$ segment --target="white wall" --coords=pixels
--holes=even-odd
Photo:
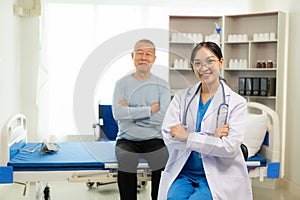
[[[282,144],[283,148],[282,151],[285,158],[284,167],[284,177],[293,183],[300,187],[300,174],[299,167],[300,169],[299,148],[299,144],[300,138],[299,129],[297,125],[299,124],[300,100],[300,93],[296,88],[300,83],[299,76],[300,72],[298,57],[300,38],[299,39],[300,29],[299,25],[300,21],[300,1],[296,0],[276,0],[278,1],[270,0],[249,0],[251,9],[254,11],[261,11],[262,8],[264,11],[273,10],[280,10],[288,13],[288,21],[289,19],[288,28],[288,49],[287,60],[288,64],[287,75],[286,107],[286,115],[284,131],[282,140]]]
[[[12,12],[12,7],[13,1],[6,1],[2,0],[0,3],[0,67],[0,130],[1,130],[6,121],[14,114],[20,112],[21,108],[20,104],[21,100],[20,91],[20,55],[19,57],[20,45],[19,31],[20,29],[19,22],[19,18],[15,17]]]
[[[285,168],[285,177],[300,186],[300,164],[299,153],[300,149],[299,146],[300,136],[299,131],[300,95],[299,89],[295,89],[300,85],[300,78],[299,80],[300,71],[299,62],[300,26],[300,2],[296,0],[290,0],[291,4],[289,4],[289,17],[290,21],[289,26],[290,26],[289,35],[289,50],[288,59],[289,63],[287,85],[287,99],[286,132],[286,146],[285,155],[286,159]]]
[[[29,122],[27,126],[29,134],[29,140],[34,140],[36,131],[37,127],[37,120],[38,116],[37,114],[36,97],[37,83],[39,60],[39,43],[40,39],[39,34],[39,17],[29,17],[27,18],[20,18],[20,34],[21,56],[20,61],[21,61],[20,65],[21,69],[21,112],[27,117]]]
[[[271,0],[266,0],[266,9],[280,9],[285,11],[289,13],[289,29],[288,52],[287,59],[288,57],[287,86],[287,104],[286,111],[285,153],[285,178],[296,184],[300,187],[300,167],[299,150],[300,152],[299,144],[300,138],[299,129],[298,124],[299,126],[300,100],[300,94],[299,89],[295,89],[300,85],[299,73],[300,74],[299,60],[300,28],[300,1],[296,0],[279,0],[275,1]]]
[[[288,65],[287,74],[286,109],[286,115],[284,131],[282,141],[282,151],[285,158],[284,167],[284,178],[285,178],[300,187],[300,173],[299,169],[300,167],[299,150],[300,152],[299,145],[300,137],[298,125],[299,121],[300,103],[299,105],[300,97],[299,89],[297,90],[296,88],[300,83],[299,77],[300,71],[298,64],[300,37],[299,39],[300,31],[300,1],[296,0],[276,0],[278,1],[270,0],[249,0],[251,9],[254,11],[261,11],[262,8],[264,11],[273,10],[280,10],[288,13],[288,21],[289,19],[288,28],[288,48],[287,61]]]

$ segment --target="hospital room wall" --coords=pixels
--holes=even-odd
[[[269,11],[280,10],[288,13],[287,34],[287,46],[286,48],[287,68],[286,72],[287,76],[286,80],[285,103],[285,108],[286,110],[283,124],[282,143],[282,156],[284,156],[284,164],[282,165],[284,168],[284,179],[290,181],[288,185],[300,192],[300,162],[299,155],[300,147],[299,143],[300,139],[299,128],[300,96],[300,92],[296,88],[300,83],[299,75],[300,73],[300,69],[298,65],[299,60],[300,29],[299,25],[300,21],[300,2],[297,0],[267,0],[263,1],[259,0],[249,0],[251,9],[254,11]]]
[[[18,113],[23,113],[30,121],[27,126],[30,133],[35,132],[37,123],[35,119],[37,119],[36,95],[38,66],[39,30],[39,17],[18,17],[13,14],[13,7],[14,1],[8,1],[0,0],[0,78],[0,126],[1,128],[12,115]]]
[[[0,0],[0,131],[3,126],[12,115],[21,111],[21,89],[20,85],[21,81],[20,76],[20,40],[19,36],[20,26],[20,19],[15,17],[12,11],[13,1]]]
[[[284,169],[284,176],[285,178],[298,186],[298,192],[300,192],[300,162],[299,155],[300,147],[299,143],[300,139],[299,129],[300,97],[300,92],[297,88],[300,83],[299,75],[300,73],[299,61],[300,27],[300,1],[296,0],[265,0],[266,9],[280,10],[279,9],[287,12],[289,16],[289,23],[288,42],[287,67],[288,65],[287,74],[287,79],[286,102],[285,135],[283,142],[285,142],[285,147],[283,153],[285,157]]]
[[[36,96],[38,65],[39,22],[37,17],[25,18],[20,18],[13,15],[12,11],[13,1],[0,0],[0,103],[0,127],[2,128],[9,117],[15,113],[20,112],[24,113],[29,119],[30,123],[28,129],[31,134],[36,132],[37,117]],[[286,100],[286,124],[282,139],[284,148],[282,152],[285,156],[284,171],[284,177],[300,188],[300,162],[298,154],[300,146],[297,142],[300,141],[300,135],[296,126],[298,122],[298,111],[300,111],[300,99],[298,89],[293,89],[300,84],[300,80],[296,76],[300,74],[297,59],[297,55],[299,42],[300,28],[298,25],[300,22],[300,4],[298,0],[243,0],[244,6],[234,0],[224,2],[223,0],[212,0],[205,4],[205,10],[212,8],[220,7],[219,10],[223,9],[230,13],[234,13],[252,11],[262,12],[272,10],[281,10],[289,13],[289,32],[288,53],[287,58],[288,62]],[[190,11],[200,2],[196,0],[183,1],[185,10],[190,6]],[[172,5],[175,13],[181,9],[182,1],[172,1]],[[154,5],[162,4],[164,7],[171,1],[163,0],[155,1]],[[127,3],[127,2],[140,4],[140,1],[123,1],[106,1],[110,3],[117,2]],[[225,13],[215,13],[213,14],[220,15]],[[199,11],[199,15],[203,14]],[[184,14],[189,14],[189,11]]]

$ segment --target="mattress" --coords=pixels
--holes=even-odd
[[[8,163],[8,166],[12,166],[14,171],[39,171],[72,170],[100,170],[104,169],[104,163],[113,163],[117,162],[115,156],[115,141],[101,141],[99,142],[68,142],[58,143],[60,148],[57,152],[50,154],[40,154],[41,143],[27,143],[15,153]]]

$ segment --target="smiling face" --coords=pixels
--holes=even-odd
[[[194,72],[197,78],[203,82],[204,82],[209,85],[209,84],[213,84],[215,81],[219,82],[219,78],[222,66],[223,66],[223,58],[219,59],[210,49],[204,46],[197,50],[194,58],[193,65]]]
[[[155,48],[151,43],[147,42],[140,42],[136,44],[134,52],[131,53],[132,58],[137,72],[148,73],[149,73],[153,63],[154,63],[156,58],[155,53]]]

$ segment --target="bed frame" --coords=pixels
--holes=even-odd
[[[46,182],[53,181],[67,181],[71,183],[78,182],[86,183],[87,187],[92,187],[94,183],[101,184],[105,184],[115,182],[117,181],[117,171],[118,167],[117,162],[114,156],[114,145],[107,145],[109,141],[99,141],[89,142],[95,145],[102,145],[106,144],[110,149],[105,151],[104,153],[111,152],[109,162],[100,161],[95,155],[95,162],[99,162],[99,169],[87,168],[85,170],[86,166],[76,169],[70,168],[72,169],[44,169],[42,170],[38,169],[23,170],[13,166],[13,164],[10,164],[13,157],[26,145],[36,145],[36,143],[27,143],[27,134],[26,117],[20,113],[11,118],[3,128],[1,135],[1,171],[7,174],[0,173],[1,174],[6,177],[11,177],[6,180],[11,180],[2,183],[19,183],[25,186],[23,195],[25,196],[28,186],[29,188],[29,200],[49,199],[49,189]],[[138,166],[138,180],[141,184],[151,180],[151,173],[148,164],[142,161]],[[36,154],[39,154],[39,149],[35,149],[37,150]],[[83,142],[77,142],[82,145]],[[75,141],[72,145],[76,145]],[[59,143],[59,145],[63,145],[63,143]],[[53,156],[57,156],[54,153]],[[141,188],[144,185],[140,185]],[[61,148],[58,152],[63,149]]]

